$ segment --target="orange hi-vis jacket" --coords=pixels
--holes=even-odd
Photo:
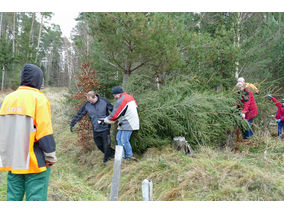
[[[47,166],[56,162],[55,147],[55,142],[53,137],[53,133],[51,119],[51,113],[49,100],[46,97],[40,90],[27,86],[21,86],[16,90],[5,97],[0,110],[0,171],[10,171],[15,174],[20,174],[39,173],[45,171]]]
[[[245,86],[247,88],[254,91],[255,93],[259,93],[259,90],[254,84],[246,83]]]

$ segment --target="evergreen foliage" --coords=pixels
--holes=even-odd
[[[146,91],[138,96],[135,96],[138,103],[140,120],[141,126],[140,130],[133,134],[131,143],[134,151],[138,153],[143,153],[148,147],[154,147],[170,143],[173,137],[178,136],[185,136],[191,145],[210,145],[219,146],[223,144],[227,136],[228,131],[232,131],[236,125],[242,128],[247,128],[247,124],[240,116],[238,110],[233,107],[236,103],[236,99],[232,93],[230,94],[217,93],[213,91],[199,91],[197,84],[193,81],[174,81],[164,85],[161,89],[156,91],[150,90]],[[131,85],[127,88],[132,93]]]

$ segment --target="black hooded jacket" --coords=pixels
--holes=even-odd
[[[23,86],[27,86],[35,88],[40,90],[43,80],[43,73],[41,69],[37,66],[32,64],[26,64],[23,69],[21,73],[21,81],[20,85]]]

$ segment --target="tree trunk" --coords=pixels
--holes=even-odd
[[[2,24],[3,16],[3,12],[1,12],[0,19],[0,38],[1,40],[2,32]]]
[[[241,14],[239,11],[237,14],[237,22],[236,37],[237,37],[235,45],[239,48],[240,48],[240,28],[241,18]],[[239,62],[238,60],[234,63],[236,64],[235,73],[235,77],[238,78],[239,76]]]
[[[122,87],[125,87],[127,85],[130,74],[131,73],[124,72],[123,75],[123,80]]]
[[[49,86],[50,77],[52,68],[53,55],[53,51],[51,51],[50,56],[48,62],[46,76],[46,86]]]
[[[1,87],[1,91],[3,91],[4,87],[5,71],[5,68],[3,64],[2,73],[2,80]]]
[[[33,29],[35,17],[35,13],[33,13],[32,17],[32,21],[31,26],[29,38],[29,47],[31,47],[33,42]],[[30,53],[30,57],[32,57],[32,53]]]
[[[279,30],[278,28],[279,32],[279,47],[278,62],[278,80],[280,77],[280,73],[281,65],[280,67],[281,63],[280,64],[281,56],[281,12],[279,12],[279,22],[278,20]]]
[[[39,28],[38,42],[36,50],[37,50],[36,57],[35,61],[37,62],[38,55],[39,51],[39,48],[41,37],[42,28],[44,16],[43,13],[41,17],[40,30]]]
[[[223,84],[221,83],[217,86],[216,91],[217,93],[218,91],[218,93],[222,91],[223,89]]]
[[[128,56],[126,59],[125,68],[123,72],[124,72],[123,75],[123,81],[122,86],[125,87],[127,85],[129,77],[131,73],[131,63],[129,61]]]
[[[15,54],[15,39],[16,31],[15,33],[16,29],[16,12],[14,12],[13,23],[13,39],[12,48],[13,58]]]

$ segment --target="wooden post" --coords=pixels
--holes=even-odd
[[[119,146],[117,145],[115,149],[115,156],[113,172],[112,183],[111,188],[111,192],[109,200],[112,201],[117,201],[118,199],[119,189],[120,185],[121,167],[122,158],[123,146]]]
[[[143,201],[152,201],[153,199],[153,195],[152,197],[153,191],[153,184],[151,180],[149,180],[145,179],[142,183],[142,193]]]

